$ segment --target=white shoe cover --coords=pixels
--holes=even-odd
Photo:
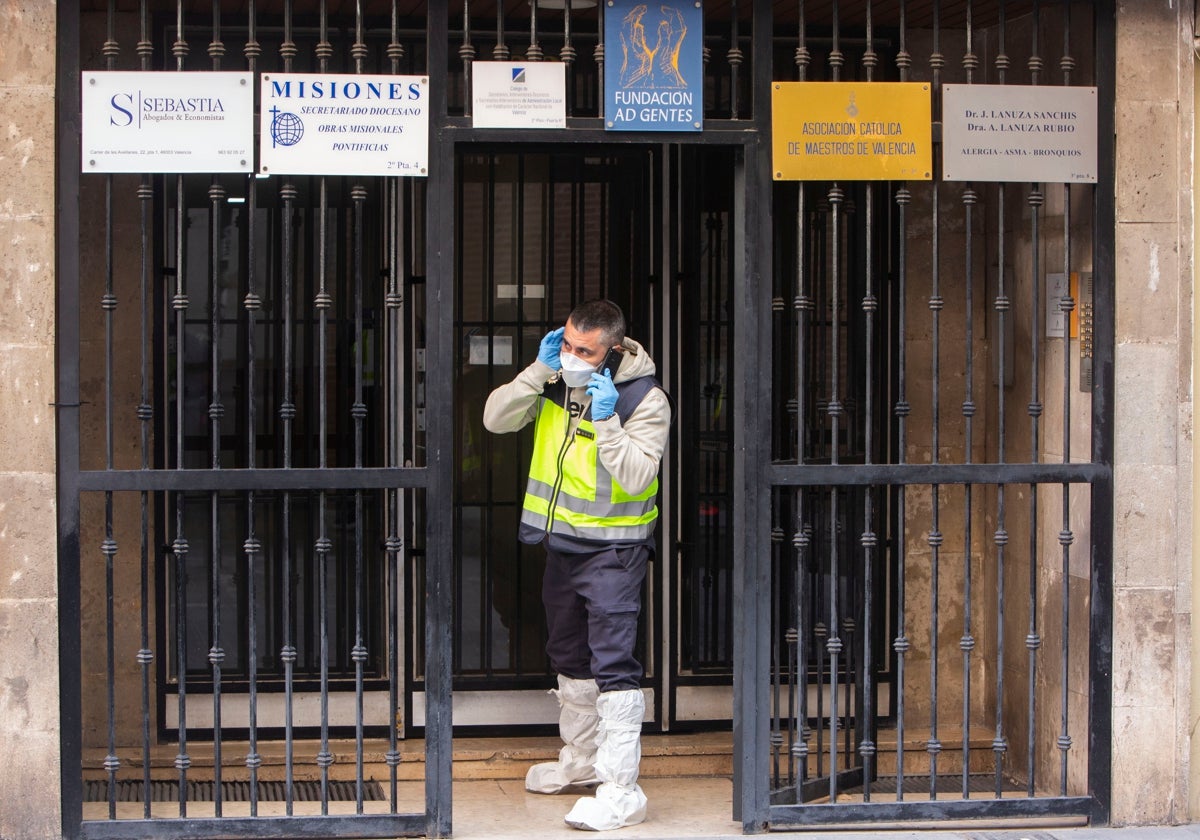
[[[641,823],[646,819],[647,799],[639,785],[623,786],[603,782],[597,790],[595,796],[580,798],[565,818],[566,823],[576,829],[599,831],[612,830]]]
[[[637,781],[641,755],[640,736],[645,707],[644,696],[639,689],[602,693],[597,702],[597,711],[600,717],[600,731],[595,765],[596,775],[602,782],[594,797],[580,798],[565,818],[566,823],[577,829],[602,831],[615,829],[640,823],[646,819],[647,800]]]
[[[565,745],[560,751],[557,761],[533,765],[527,772],[525,787],[530,793],[555,794],[576,786],[593,786],[599,783],[594,768],[599,720],[596,709],[596,702],[599,692],[595,680],[580,680],[558,675],[559,689],[550,691],[556,696],[560,705],[559,732]]]

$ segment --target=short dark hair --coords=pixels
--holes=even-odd
[[[625,337],[626,326],[623,312],[618,305],[607,299],[593,299],[577,305],[569,315],[569,320],[578,331],[585,333],[600,328],[605,348],[621,344]]]

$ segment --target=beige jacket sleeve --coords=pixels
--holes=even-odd
[[[485,428],[494,433],[508,433],[518,431],[534,419],[537,408],[537,402],[547,381],[553,376],[554,370],[542,362],[535,360],[512,381],[493,390],[485,403],[483,421]]]
[[[657,476],[662,456],[666,448],[670,429],[671,411],[667,397],[661,389],[656,388],[648,392],[624,426],[617,415],[594,423],[597,433],[597,450],[602,464],[626,491],[635,495],[644,491]]]

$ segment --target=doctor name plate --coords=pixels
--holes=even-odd
[[[947,84],[943,86],[943,176],[946,181],[986,181],[1048,183],[1097,182],[1097,91],[1096,87],[1070,86],[991,85]]]

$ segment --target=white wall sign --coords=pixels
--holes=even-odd
[[[264,74],[261,78],[259,172],[265,174],[357,175],[370,176],[427,176],[428,163],[428,78],[420,76],[339,74]]]
[[[1096,183],[1098,167],[1097,140],[1097,89],[1093,87],[944,84],[943,89],[943,179],[947,181],[996,181],[1042,183]]]
[[[209,72],[199,73],[106,71],[82,73],[81,124],[81,172],[120,173],[190,173],[247,172],[253,169],[253,74],[242,72]]]
[[[471,64],[473,73],[472,96],[472,121],[475,128],[565,128],[565,65],[557,62],[492,62],[476,61]]]

